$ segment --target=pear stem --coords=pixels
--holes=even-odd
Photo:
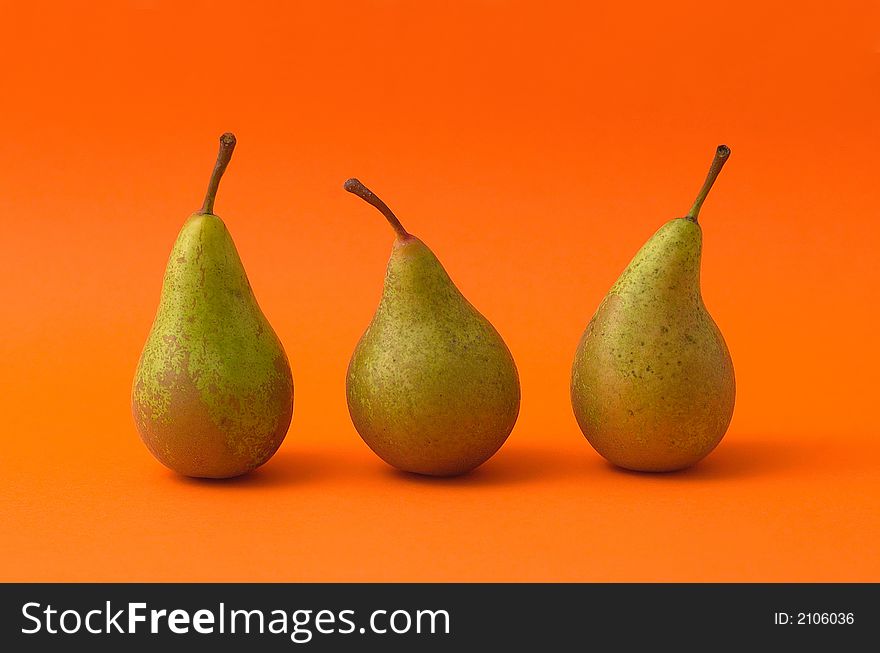
[[[729,157],[731,151],[729,147],[725,145],[719,145],[717,149],[706,179],[692,207],[685,218],[697,223],[700,210],[708,194],[715,182],[721,170]]]
[[[219,151],[216,163],[210,179],[208,187],[200,213],[205,214],[213,214],[214,204],[220,181],[231,159],[232,154],[236,144],[236,139],[233,133],[227,132],[220,137],[220,144]]]
[[[380,211],[388,221],[396,233],[399,239],[403,240],[411,237],[399,220],[385,203],[369,189],[356,178],[351,178],[346,181],[343,186],[345,190],[359,197]]]

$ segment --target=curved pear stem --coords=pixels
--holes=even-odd
[[[208,187],[200,213],[205,214],[213,214],[214,204],[220,181],[231,159],[232,154],[236,144],[236,139],[233,133],[227,132],[220,137],[220,147],[216,163],[210,179]]]
[[[385,216],[400,240],[410,238],[410,234],[405,229],[399,220],[385,203],[369,189],[356,178],[351,178],[346,181],[343,186],[345,190],[359,197],[380,211]]]
[[[716,180],[721,170],[729,157],[731,151],[729,147],[725,145],[719,145],[716,152],[706,179],[692,207],[686,217],[693,222],[698,222],[698,216],[701,208],[708,194]]]

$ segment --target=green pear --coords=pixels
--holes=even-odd
[[[236,142],[232,133],[221,136],[220,152],[202,209],[190,216],[180,231],[166,269],[158,312],[141,356],[133,384],[132,405],[134,419],[144,443],[158,460],[178,473],[191,477],[224,478],[241,475],[265,463],[276,452],[287,432],[293,411],[293,381],[285,351],[257,302],[232,239],[223,221],[213,213],[213,204],[221,176],[229,162]]]
[[[520,401],[520,387],[517,369],[507,345],[489,321],[462,295],[432,251],[419,239],[408,233],[387,206],[356,179],[349,179],[343,187],[380,210],[397,233],[388,266],[381,300],[373,319],[354,350],[347,372],[347,401],[353,424],[367,445],[383,460],[400,470],[434,476],[452,476],[470,471],[489,459],[505,442],[517,419]]]
[[[700,285],[702,234],[698,219],[700,208],[731,151],[725,146],[719,146],[708,176],[688,216],[674,219],[663,225],[639,251],[606,296],[587,327],[576,352],[571,377],[571,399],[575,417],[586,438],[601,455],[620,467],[641,471],[671,471],[691,466],[711,452],[722,439],[732,418],[735,396],[734,368],[724,338],[704,305]]]

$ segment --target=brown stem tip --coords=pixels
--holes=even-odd
[[[405,229],[395,215],[385,203],[369,189],[356,178],[351,178],[344,183],[343,188],[347,191],[359,197],[380,211],[388,221],[400,239],[405,239],[411,236]]]
[[[200,212],[203,214],[213,214],[214,204],[220,181],[230,161],[237,142],[235,136],[230,132],[226,132],[220,138],[220,145],[217,160],[211,176],[203,204]]]
[[[727,145],[719,145],[716,152],[706,179],[692,207],[686,217],[693,222],[697,223],[700,210],[708,194],[716,180],[720,172],[730,155],[731,151]]]

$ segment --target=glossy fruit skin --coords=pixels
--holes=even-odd
[[[212,214],[195,213],[186,221],[173,248],[165,274],[159,308],[137,368],[132,390],[132,412],[142,440],[157,459],[177,473],[192,477],[227,478],[247,473],[266,462],[276,452],[287,432],[293,412],[293,383],[290,367],[282,345],[258,305],[231,236],[220,218]]]
[[[572,370],[571,398],[574,414],[583,433],[596,450],[615,465],[632,470],[660,472],[678,470],[692,465],[710,453],[722,439],[732,418],[735,400],[735,381],[733,365],[724,338],[703,303],[700,289],[701,227],[694,221],[682,217],[667,222],[640,250],[607,295],[590,322],[578,346]]]
[[[387,270],[382,300],[370,324],[353,353],[347,373],[347,402],[354,426],[368,446],[385,461],[400,470],[435,476],[452,476],[470,471],[489,459],[504,443],[516,423],[520,402],[520,383],[513,357],[496,329],[463,297],[431,250],[414,235],[396,241]]]

